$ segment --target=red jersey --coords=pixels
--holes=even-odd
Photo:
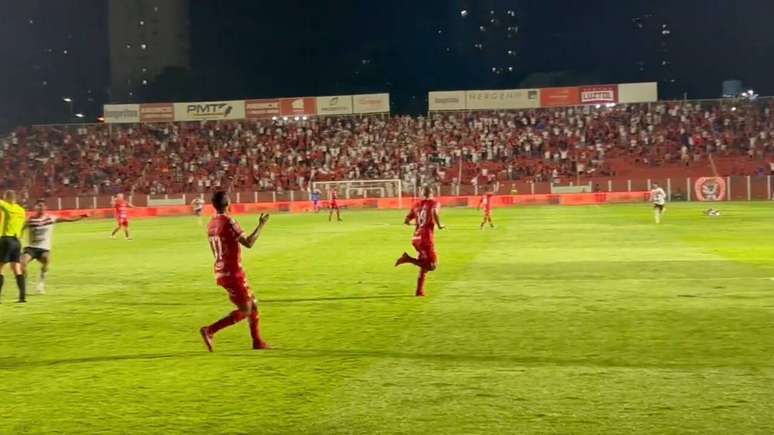
[[[208,236],[210,247],[215,258],[214,271],[217,280],[228,277],[243,277],[244,273],[241,262],[241,250],[239,240],[244,233],[238,223],[229,216],[219,214],[212,218],[208,226]]]
[[[336,191],[332,191],[331,194],[331,205],[335,207],[337,204],[337,193]]]
[[[122,220],[126,220],[128,216],[128,205],[127,201],[123,200],[116,200],[114,203],[114,207],[115,215],[116,219]]]
[[[484,210],[487,214],[491,212],[492,206],[492,196],[494,196],[490,193],[486,193],[481,199],[481,204],[482,206],[483,204]]]
[[[413,220],[415,223],[415,228],[414,239],[432,240],[434,235],[434,231],[437,223],[435,219],[435,212],[438,208],[438,203],[432,199],[427,199],[417,202],[407,216],[405,221],[409,222]]]

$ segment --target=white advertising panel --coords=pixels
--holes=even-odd
[[[428,97],[429,111],[451,111],[466,110],[466,91],[437,91],[435,92],[429,92]]]
[[[383,93],[381,94],[371,94],[353,95],[353,112],[357,114],[378,113],[388,113],[390,109],[389,93]]]
[[[618,98],[620,103],[637,103],[654,102],[658,101],[658,84],[655,82],[649,82],[647,83],[636,83],[622,84],[618,85],[618,89],[619,94]]]
[[[466,92],[466,106],[467,110],[496,110],[519,109],[538,108],[541,104],[540,89],[516,89],[512,90],[479,90]]]
[[[106,123],[140,123],[140,104],[108,104],[103,106],[103,116]]]
[[[346,96],[331,96],[317,97],[317,114],[320,116],[335,115],[348,115],[353,113],[353,98],[350,94]]]
[[[181,121],[221,120],[240,120],[245,118],[245,104],[244,100],[235,100],[231,101],[220,101],[202,102],[180,103],[174,103],[175,121]]]

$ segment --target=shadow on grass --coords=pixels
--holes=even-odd
[[[272,358],[294,358],[311,359],[324,358],[395,359],[450,363],[492,363],[517,367],[579,367],[623,369],[664,369],[687,370],[711,368],[742,368],[751,369],[774,368],[771,364],[763,362],[751,362],[729,363],[725,361],[706,361],[702,363],[693,362],[628,360],[620,358],[589,357],[583,358],[518,355],[496,355],[461,353],[438,353],[404,352],[384,350],[310,349],[276,347],[266,351],[231,351],[210,353],[203,350],[195,351],[125,355],[110,355],[31,361],[22,361],[16,358],[0,358],[0,371],[26,369],[40,367],[53,367],[78,364],[93,364],[128,361],[141,362],[169,360],[172,364],[175,360],[216,356],[221,357],[246,359],[260,355]]]
[[[592,356],[584,358],[518,355],[495,355],[463,353],[439,353],[403,352],[387,350],[359,350],[273,348],[271,355],[292,358],[318,358],[343,357],[418,360],[432,362],[457,363],[493,363],[511,365],[518,367],[542,367],[546,366],[569,367],[616,368],[651,369],[679,369],[726,368],[748,368],[753,369],[770,368],[774,366],[763,362],[757,363],[751,362],[730,363],[723,361],[707,361],[702,363],[671,361],[656,361],[628,360],[621,358],[608,358]]]
[[[354,300],[368,300],[389,299],[412,298],[417,298],[412,294],[405,294],[401,295],[384,295],[362,296],[338,296],[328,297],[308,298],[286,299],[259,299],[259,303],[293,303],[316,302],[341,301]]]
[[[305,298],[287,298],[277,299],[271,298],[263,299],[258,297],[258,304],[291,303],[304,303],[325,302],[346,301],[369,300],[401,299],[404,298],[415,298],[414,294],[404,294],[402,295],[383,295],[361,296],[337,296],[327,297]],[[203,304],[192,304],[158,301],[122,301],[112,303],[117,306],[200,306]]]
[[[0,359],[0,370],[24,369],[34,367],[54,367],[62,365],[77,364],[85,364],[124,361],[148,361],[206,356],[210,354],[206,351],[192,352],[164,353],[146,354],[124,355],[108,355],[42,360],[22,361],[16,358],[6,358]]]

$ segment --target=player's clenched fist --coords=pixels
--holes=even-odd
[[[259,224],[263,226],[264,225],[268,222],[270,216],[267,212],[267,214],[261,213],[259,219]]]

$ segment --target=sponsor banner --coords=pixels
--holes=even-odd
[[[280,106],[280,99],[259,99],[257,100],[249,100],[245,101],[245,115],[247,119],[255,119],[270,118],[281,115]]]
[[[565,186],[551,185],[551,194],[579,194],[592,193],[592,189],[590,185],[569,186]]]
[[[580,104],[580,93],[578,87],[561,87],[557,88],[544,88],[540,90],[540,99],[542,107],[550,107],[575,106]]]
[[[109,104],[103,106],[103,112],[104,122],[109,123],[140,123],[140,104]]]
[[[618,85],[619,91],[619,103],[639,103],[656,102],[658,99],[658,84],[655,82],[647,82],[645,83],[631,83]]]
[[[140,122],[146,123],[163,122],[175,122],[175,112],[173,103],[153,103],[151,104],[141,104],[139,111]]]
[[[516,109],[537,108],[541,106],[541,90],[537,89],[518,89],[514,90],[490,90],[466,91],[466,106],[467,110],[487,110]]]
[[[580,98],[580,104],[614,104],[618,103],[618,85],[597,85],[595,86],[583,86],[579,88]]]
[[[302,115],[307,116],[313,116],[317,114],[317,109],[316,105],[317,101],[315,97],[301,97],[297,98],[292,98],[280,99],[280,114],[283,116],[298,116]]]
[[[353,113],[353,99],[351,95],[345,96],[331,96],[317,97],[316,100],[317,115],[321,116],[334,115],[349,115]]]
[[[357,114],[378,113],[388,113],[390,110],[389,94],[384,93],[382,94],[365,94],[353,96],[353,112]]]
[[[466,110],[466,91],[438,91],[436,92],[429,92],[428,96],[429,110],[432,111],[449,111]]]
[[[162,206],[178,206],[187,205],[183,198],[171,199],[172,198],[166,199],[152,199],[148,198],[147,204],[149,207]]]
[[[174,103],[174,112],[176,121],[195,121],[218,120],[237,120],[245,118],[245,102],[242,100],[235,100],[231,101],[198,102],[184,103]]]
[[[726,182],[724,178],[720,177],[703,177],[696,180],[694,186],[694,191],[696,198],[700,201],[721,201],[725,199],[726,193]]]

